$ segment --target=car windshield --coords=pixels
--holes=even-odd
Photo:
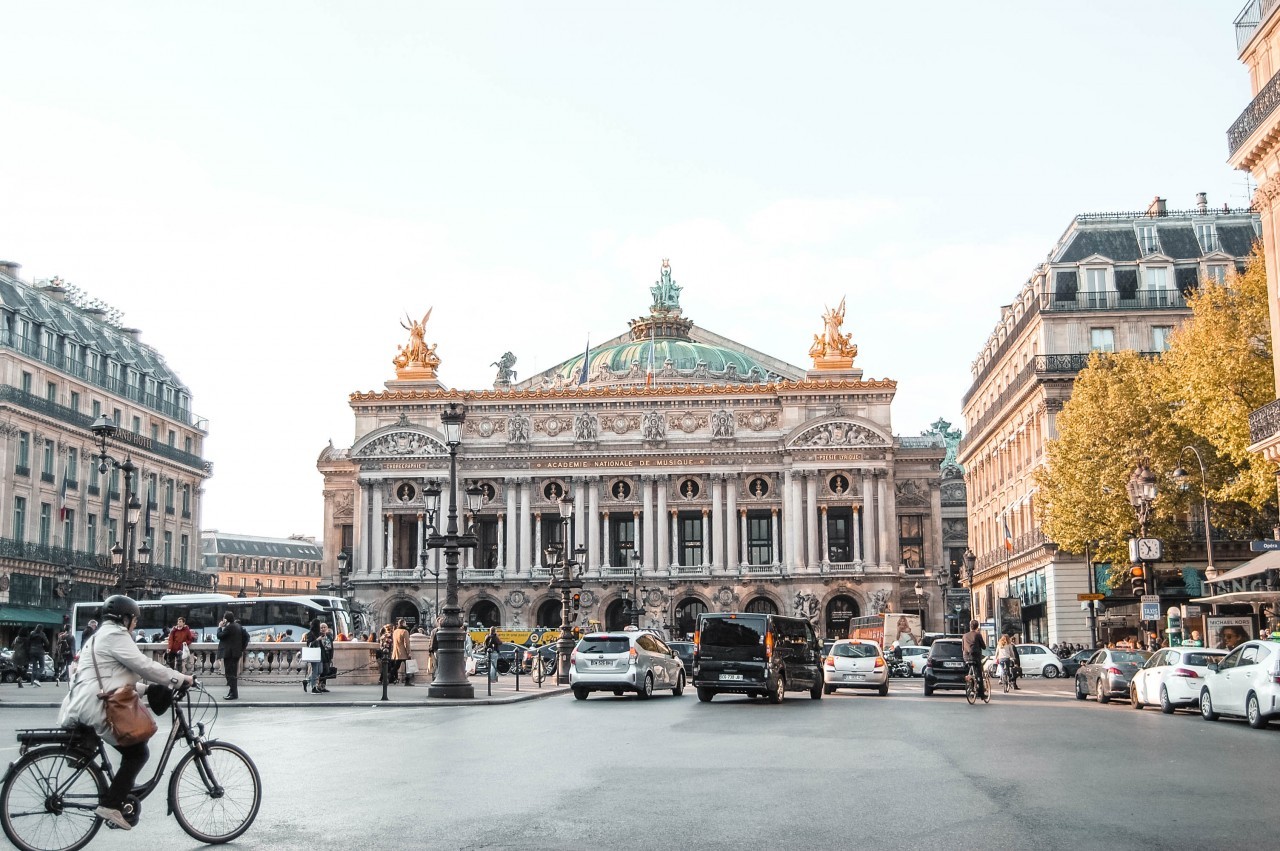
[[[626,653],[630,648],[629,640],[625,637],[611,636],[588,636],[583,638],[577,649],[583,653]]]
[[[755,646],[761,643],[761,637],[765,627],[764,618],[736,618],[717,617],[705,619],[702,624],[701,639],[702,646],[729,647],[740,647]]]
[[[676,653],[682,657],[687,657],[691,658],[693,654],[693,645],[686,643],[673,643],[669,645]]]
[[[833,647],[831,653],[834,657],[855,658],[872,658],[879,655],[879,651],[874,645],[857,643],[851,643],[849,644],[838,644]]]
[[[962,650],[961,645],[957,642],[945,642],[937,641],[932,645],[931,654],[932,658],[939,659],[960,659],[962,655]]]
[[[1141,666],[1145,663],[1147,657],[1141,653],[1121,651],[1113,651],[1111,655],[1113,663],[1120,664],[1129,664]]]
[[[1188,653],[1182,659],[1182,664],[1193,666],[1205,666],[1209,664],[1220,662],[1225,655],[1222,653]]]

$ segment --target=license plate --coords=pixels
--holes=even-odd
[[[592,666],[612,666],[612,660],[597,659],[599,660],[588,660]]]
[[[964,667],[964,662],[944,662],[944,667],[951,668],[960,668]]]
[[[847,681],[860,681],[865,679],[865,675],[861,674],[845,674],[843,678]]]
[[[743,680],[743,675],[739,674],[719,674],[719,680],[726,681],[739,681]]]

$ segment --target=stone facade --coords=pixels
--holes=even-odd
[[[547,549],[567,533],[583,564],[585,585],[574,623],[616,628],[627,622],[628,600],[638,598],[642,623],[687,635],[699,611],[765,610],[809,616],[827,636],[843,635],[849,618],[888,610],[922,612],[929,631],[943,628],[938,582],[962,537],[953,515],[963,518],[963,481],[942,479],[946,442],[942,435],[896,438],[889,413],[897,386],[890,380],[865,380],[848,358],[836,368],[804,370],[705,331],[679,316],[678,294],[666,265],[648,317],[632,321],[629,333],[513,386],[507,361],[492,390],[448,390],[435,381],[389,380],[386,390],[351,395],[357,438],[349,448],[326,447],[317,462],[324,479],[325,571],[335,571],[339,551],[346,551],[357,602],[378,624],[400,616],[431,621],[444,597],[443,557],[423,546],[430,522],[423,493],[431,480],[448,486],[448,451],[439,415],[452,402],[466,410],[458,459],[459,479],[480,484],[485,501],[474,522],[481,546],[462,556],[460,604],[468,625],[559,626],[560,599],[548,589]],[[574,500],[572,519],[562,525],[557,503],[567,492]],[[953,491],[944,529],[944,485]]]

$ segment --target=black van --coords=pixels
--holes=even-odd
[[[786,691],[808,691],[813,700],[823,696],[823,677],[821,644],[809,622],[802,618],[752,613],[703,613],[699,617],[696,641],[694,682],[700,702],[708,702],[718,693],[746,694],[753,697],[764,695],[773,703],[781,703]]]

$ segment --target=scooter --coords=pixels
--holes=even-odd
[[[897,660],[891,655],[886,657],[886,662],[889,677],[907,678],[911,677],[911,665],[905,660]]]

